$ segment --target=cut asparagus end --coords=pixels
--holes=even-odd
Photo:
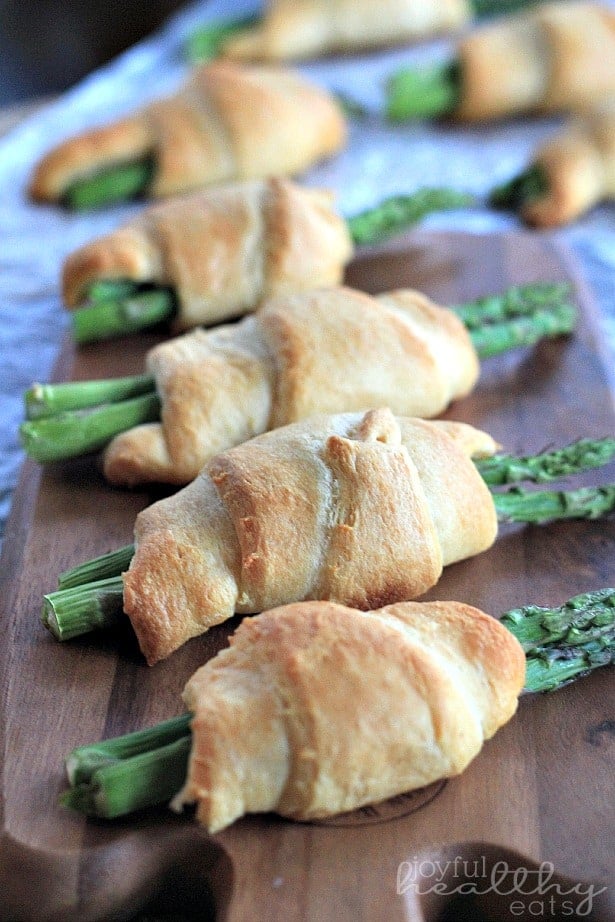
[[[120,759],[105,765],[101,765],[92,772],[90,780],[70,788],[60,799],[62,804],[87,815],[112,819],[152,806],[167,802],[181,789],[186,777],[192,738],[189,733],[172,742],[149,751],[143,752],[128,759]]]
[[[66,641],[96,630],[114,627],[124,620],[123,605],[123,581],[121,575],[70,588],[56,591],[44,596],[41,617],[42,623],[58,641]]]
[[[68,411],[54,416],[23,422],[20,427],[20,435],[25,452],[31,458],[41,463],[57,461],[79,456],[102,448],[116,435],[139,424],[156,421],[160,416],[160,402],[157,394],[145,394],[135,398],[85,410]]]
[[[570,304],[572,285],[566,282],[542,282],[511,287],[502,293],[479,298],[464,304],[451,307],[469,330],[487,324],[534,314],[538,309],[553,309],[565,304]]]
[[[388,198],[373,208],[364,211],[348,219],[347,223],[350,233],[355,244],[375,244],[418,223],[422,218],[430,213],[467,207],[475,204],[475,198],[468,194],[447,188],[424,188],[411,195],[401,195]]]
[[[542,167],[538,165],[534,165],[510,181],[492,190],[489,197],[489,204],[496,209],[519,211],[527,203],[547,193],[549,188],[548,178]]]
[[[497,323],[490,323],[470,330],[470,335],[478,355],[482,360],[516,348],[532,346],[544,338],[552,338],[571,333],[575,328],[577,320],[577,311],[573,305],[562,304],[549,309],[536,310],[531,316],[521,316]]]
[[[131,333],[157,325],[170,319],[176,311],[176,303],[173,291],[169,289],[150,289],[117,298],[113,297],[105,300],[100,299],[89,305],[79,308],[72,312],[72,327],[74,339],[81,344],[115,337]]]
[[[487,484],[491,486],[517,483],[521,481],[548,482],[607,464],[615,457],[615,439],[609,437],[601,439],[581,439],[563,448],[541,453],[533,456],[520,457],[507,454],[501,454],[474,460],[476,467]]]
[[[215,58],[221,51],[226,40],[237,33],[258,24],[261,17],[254,15],[238,18],[215,22],[199,27],[190,34],[186,42],[185,49],[186,58],[191,64],[201,63]]]
[[[69,186],[63,196],[63,203],[68,209],[76,211],[87,211],[135,198],[143,194],[152,180],[155,169],[155,159],[149,155],[141,159],[102,168],[91,175],[78,180]]]
[[[499,523],[511,523],[542,524],[557,520],[582,519],[596,519],[609,515],[615,507],[615,484],[598,487],[583,487],[575,490],[563,491],[527,491],[514,487],[505,492],[496,492],[492,494]]]
[[[135,551],[135,545],[131,544],[78,565],[62,573],[58,578],[58,589],[62,590],[72,588],[112,577],[121,576],[128,568]]]
[[[98,743],[85,745],[75,748],[66,759],[66,771],[70,785],[90,784],[93,774],[98,768],[145,753],[174,742],[189,735],[192,716],[189,712],[165,721],[151,728],[137,731]]]
[[[457,62],[449,62],[420,70],[410,69],[401,69],[390,77],[386,86],[386,116],[390,121],[399,122],[417,119],[429,119],[451,114],[457,106],[460,98],[461,70]]]
[[[155,388],[154,378],[149,375],[140,375],[119,378],[54,384],[34,384],[24,393],[26,419],[33,420],[56,416],[64,412],[91,408],[109,403],[118,402],[153,392]]]

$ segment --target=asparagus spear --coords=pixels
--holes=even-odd
[[[90,175],[76,181],[68,187],[63,196],[63,204],[68,208],[76,211],[91,210],[111,204],[136,198],[145,192],[153,176],[155,168],[154,157],[148,156],[137,160],[114,165],[97,170]]]
[[[111,554],[107,554],[74,568],[60,577],[58,590],[45,595],[41,617],[44,625],[57,640],[64,641],[102,627],[112,627],[122,618],[123,598],[122,572],[127,568],[135,548],[131,545]],[[615,508],[615,485],[587,487],[574,490],[528,491],[515,487],[507,491],[492,493],[499,523],[520,522],[538,524],[560,519],[593,519],[609,515]],[[566,448],[529,457],[516,458],[506,455],[475,461],[479,471],[487,483],[519,482],[523,480],[540,481],[577,473],[609,462],[615,455],[615,439],[592,440],[584,439]]]
[[[135,425],[158,418],[159,406],[153,379],[145,375],[123,380],[129,399],[123,400],[119,388],[116,394],[114,381],[105,381],[50,385],[35,385],[25,394],[26,420],[20,427],[20,435],[27,455],[42,463],[80,455],[100,448],[115,435]],[[537,284],[511,288],[501,296],[481,299],[455,309],[468,328],[480,358],[492,356],[515,347],[534,344],[543,337],[551,337],[572,332],[576,321],[576,309],[568,302],[569,287],[565,285]]]
[[[202,63],[216,57],[227,38],[244,29],[257,24],[259,20],[258,15],[213,22],[199,27],[188,37],[185,48],[186,57],[190,64]]]
[[[180,789],[185,779],[188,756],[191,748],[190,714],[186,714],[149,729],[91,745],[85,745],[72,750],[66,761],[69,788],[61,798],[63,805],[90,816],[112,818],[169,801]],[[576,596],[559,607],[547,608],[529,606],[512,610],[502,615],[501,622],[520,642],[526,654],[526,692],[541,692],[555,690],[592,671],[615,661],[615,589],[609,588]]]
[[[517,212],[528,202],[545,194],[549,186],[547,177],[541,165],[533,165],[508,182],[492,190],[489,196],[489,204],[495,208]]]

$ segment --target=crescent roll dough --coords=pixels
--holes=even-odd
[[[547,181],[548,190],[542,195],[527,202],[521,209],[521,215],[528,223],[542,227],[558,226],[572,221],[602,201],[615,199],[615,104],[601,110],[572,119],[562,132],[542,145],[534,159],[534,163],[542,169]]]
[[[540,5],[529,12],[499,20],[468,35],[459,43],[458,54],[461,70],[461,99],[455,111],[457,118],[468,120],[491,119],[528,111],[550,112],[584,109],[615,93],[615,12],[594,3],[584,2],[556,2]]]
[[[492,497],[468,453],[492,454],[497,446],[488,435],[463,424],[429,422],[408,418],[395,418],[388,408],[360,414],[321,416],[268,433],[214,457],[195,481],[179,492],[148,507],[138,515],[135,528],[136,552],[124,577],[124,604],[147,662],[153,665],[187,641],[237,613],[246,614],[305,599],[331,600],[365,609],[418,596],[437,583],[444,565],[475,555],[491,546],[496,537],[497,521]]]
[[[334,0],[269,0],[263,17],[258,24],[230,37],[222,46],[222,54],[233,59],[274,61],[303,59],[338,51],[353,51],[417,40],[440,33],[458,30],[472,18],[472,10],[468,0]]]
[[[466,394],[476,382],[479,371],[478,358],[464,325],[449,309],[438,307],[416,291],[398,291],[374,298],[349,288],[333,288],[268,299],[252,317],[210,331],[196,330],[155,347],[147,356],[147,369],[155,378],[162,406],[161,422],[141,425],[119,435],[106,447],[103,472],[109,481],[128,486],[151,481],[182,485],[193,479],[211,456],[267,430],[320,413],[345,412],[386,405],[399,414],[427,417],[439,414],[452,400]]]
[[[171,806],[197,802],[197,818],[213,834],[247,813],[273,811],[296,820],[311,820],[338,814],[460,774],[479,752],[483,743],[514,715],[525,677],[525,658],[519,642],[496,619],[475,608],[457,602],[401,603],[366,612],[323,601],[292,604],[243,621],[224,649],[190,677],[183,698],[193,715],[191,752],[186,783]]]
[[[38,165],[31,180],[30,193],[36,200],[59,201],[70,184],[102,168],[152,155],[155,159],[155,174],[148,191],[150,197],[163,197],[213,184],[272,175],[292,175],[303,171],[319,160],[338,151],[346,140],[345,120],[334,98],[296,73],[277,68],[245,67],[229,62],[215,62],[196,69],[184,88],[174,95],[151,104],[129,117],[70,139],[51,151]]]
[[[332,196],[324,191],[301,187],[287,179],[273,178],[226,185],[146,208],[125,226],[76,250],[67,258],[63,271],[63,297],[68,308],[79,306],[92,282],[101,279],[128,279],[139,283],[150,282],[174,288],[178,309],[173,323],[178,333],[200,324],[208,324],[254,310],[264,296],[339,284],[352,253],[352,244],[346,223],[334,210]]]

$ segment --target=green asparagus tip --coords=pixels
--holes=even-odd
[[[474,463],[486,483],[491,486],[515,483],[525,480],[538,483],[551,481],[576,474],[582,471],[606,465],[615,457],[615,439],[609,437],[601,439],[581,439],[563,448],[544,452],[531,456],[520,457],[507,454],[497,454],[488,458],[476,459]]]
[[[378,243],[414,225],[427,215],[434,212],[470,207],[476,203],[475,196],[447,188],[423,188],[412,194],[394,196],[386,199],[373,208],[361,212],[347,220],[349,230],[355,244],[361,245]]]
[[[451,307],[469,329],[480,327],[487,323],[494,323],[533,314],[540,309],[556,309],[563,304],[569,304],[573,291],[572,285],[567,282],[541,282],[517,286],[512,286],[501,293],[482,297],[470,302]]]
[[[575,330],[579,314],[572,304],[563,303],[549,308],[536,310],[533,314],[526,316],[521,315],[501,322],[487,323],[481,326],[474,325],[470,330],[471,339],[480,358],[485,359],[515,348],[529,347],[544,339],[569,334]]]
[[[492,493],[499,523],[510,523],[543,524],[558,520],[585,519],[590,520],[604,517],[612,513],[615,508],[615,484],[598,487],[583,487],[575,490],[563,491],[529,491],[514,487],[507,491]]]

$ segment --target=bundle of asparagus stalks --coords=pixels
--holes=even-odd
[[[27,455],[41,463],[45,463],[77,456],[100,449],[118,434],[140,424],[160,419],[160,399],[152,375],[145,374],[126,378],[54,384],[35,384],[25,394],[26,420],[19,429]],[[466,327],[479,358],[485,359],[514,348],[533,345],[542,339],[570,333],[575,328],[577,313],[571,301],[570,285],[557,283],[537,283],[531,285],[511,288],[500,295],[485,297],[452,309]]]
[[[186,713],[153,727],[116,738],[79,747],[72,751],[66,761],[69,788],[61,797],[62,804],[86,815],[111,819],[158,804],[167,803],[185,787],[193,748],[192,728],[193,714]],[[615,656],[615,589],[608,588],[582,594],[552,608],[531,605],[509,611],[501,615],[500,622],[520,644],[525,654],[525,684],[522,694],[556,690],[600,667],[613,663]],[[211,806],[217,796],[215,755],[210,755],[212,766],[203,752],[216,753],[216,740],[201,740],[198,745],[199,761],[190,771],[204,773],[209,780],[205,807],[199,817],[212,831],[225,825],[243,811],[235,807],[234,815],[216,816]],[[269,758],[274,762],[274,754],[262,753],[260,765]],[[249,771],[240,783],[241,787],[249,787]],[[222,772],[218,781],[222,787],[229,783]],[[267,787],[271,782],[262,777],[260,787]],[[264,809],[277,809],[273,800]],[[408,712],[407,721],[411,724],[414,716]],[[260,808],[253,803],[244,810]],[[357,732],[353,723],[351,732],[356,738]],[[386,746],[388,740],[381,740],[378,745]],[[399,782],[398,794],[403,788],[403,782]],[[242,791],[235,794],[241,802]],[[337,680],[343,685],[346,677]]]

